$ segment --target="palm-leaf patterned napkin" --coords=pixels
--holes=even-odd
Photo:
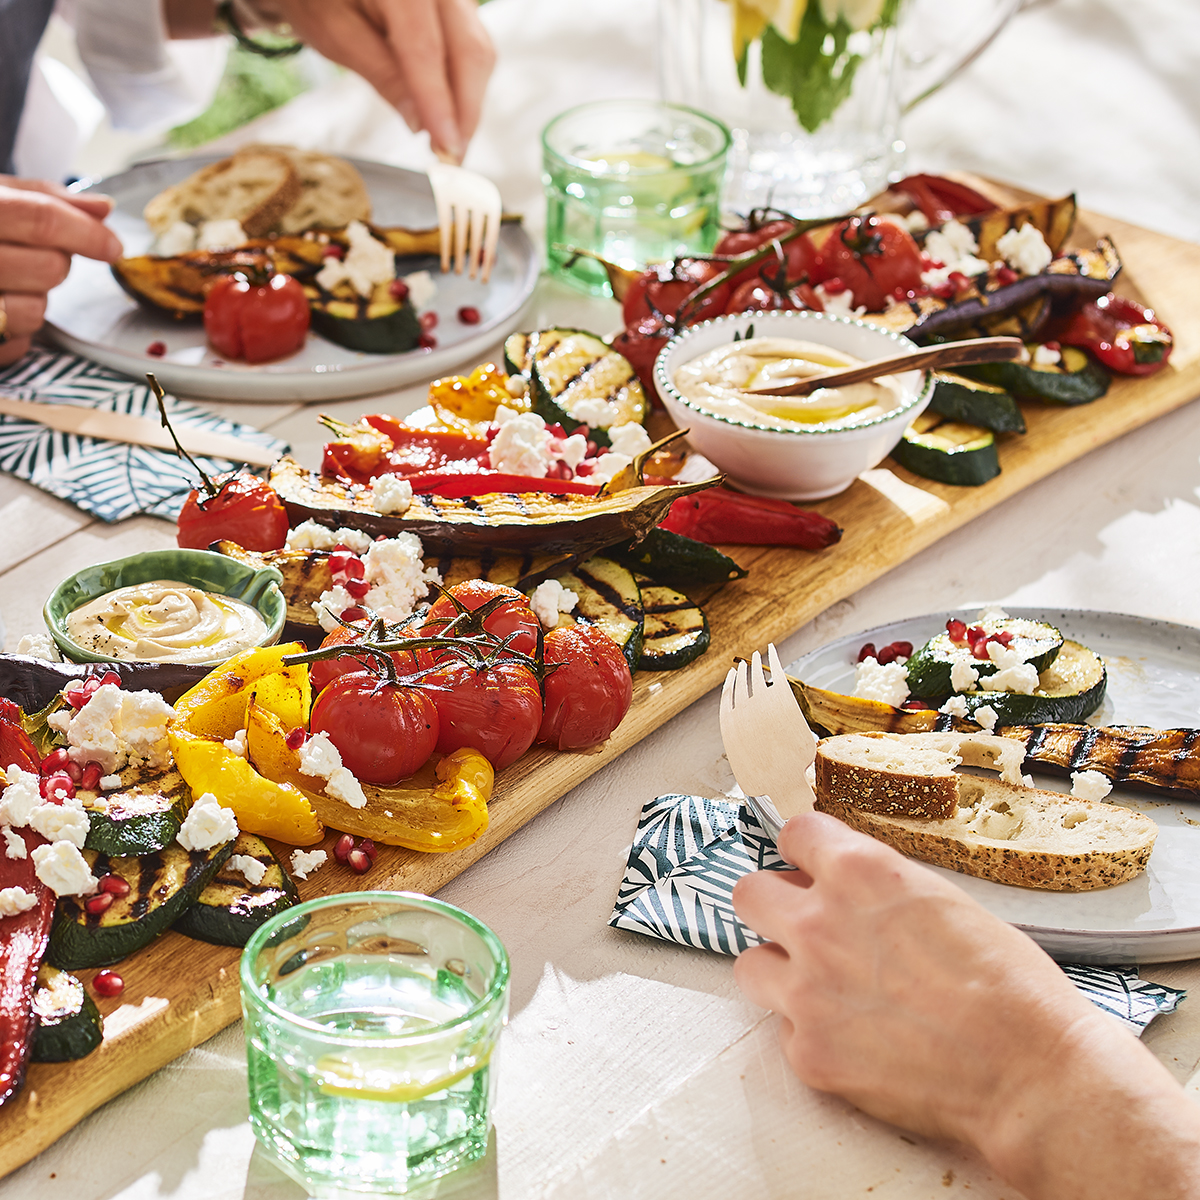
[[[732,889],[737,879],[752,870],[791,870],[750,810],[736,800],[718,800],[691,795],[669,794],[652,799],[643,809],[609,925],[688,946],[733,955],[764,940],[738,920],[732,907]],[[1085,996],[1139,1034],[1157,1014],[1172,1012],[1186,996],[1185,991],[1139,979],[1136,968],[1059,964]]]
[[[172,452],[54,431],[36,423],[5,415],[0,416],[0,470],[7,471],[111,524],[139,513],[175,519],[188,493],[198,482],[190,465]],[[158,408],[150,388],[83,358],[35,348],[12,366],[0,369],[0,394],[18,399],[73,404],[158,419]],[[250,427],[231,422],[189,403],[167,397],[166,406],[175,429],[190,427],[226,433],[278,453],[285,452],[288,444]],[[200,456],[196,460],[206,473],[215,474],[230,470],[230,461]]]

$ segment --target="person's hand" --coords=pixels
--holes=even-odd
[[[261,19],[290,25],[296,36],[325,56],[359,73],[398,110],[412,130],[428,129],[435,153],[459,163],[480,119],[485,88],[495,61],[494,48],[479,16],[477,0],[310,0],[252,0],[249,7]]]
[[[48,291],[66,279],[73,253],[112,263],[123,250],[116,236],[102,224],[113,206],[109,198],[72,195],[54,184],[0,176],[0,295],[6,316],[7,339],[0,344],[0,366],[16,361],[29,349],[31,337],[42,325]]]
[[[770,941],[741,953],[734,968],[738,984],[750,999],[780,1015],[782,1048],[797,1075],[815,1088],[841,1095],[874,1116],[922,1133],[974,1143],[1004,1176],[1032,1197],[1192,1196],[1200,1177],[1200,1114],[1157,1061],[1111,1017],[1094,1008],[1030,939],[987,912],[953,883],[824,814],[808,813],[786,823],[778,849],[797,872],[759,872],[740,879],[734,890],[734,906],[742,920]]]

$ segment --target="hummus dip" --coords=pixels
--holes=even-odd
[[[172,580],[161,580],[120,588],[102,595],[69,613],[66,623],[68,636],[84,650],[122,661],[165,661],[181,663],[219,662],[260,643],[267,633],[266,621],[254,607],[242,601]]]
[[[904,398],[900,383],[892,376],[837,388],[820,388],[804,397],[749,395],[746,389],[779,386],[833,370],[858,365],[862,361],[825,346],[795,339],[763,337],[736,341],[715,349],[683,365],[674,374],[673,385],[690,404],[709,413],[767,429],[802,430],[816,426],[834,429],[846,428],[894,410]]]

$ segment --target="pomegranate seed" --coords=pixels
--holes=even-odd
[[[547,472],[545,477],[549,479],[568,480],[572,478],[572,473],[570,468],[564,461],[558,461],[548,467]]]
[[[344,574],[348,572],[349,567],[349,563],[357,557],[347,550],[335,550],[330,554],[329,561],[330,570],[335,574]]]
[[[428,311],[420,314],[419,319],[420,326],[423,331],[427,333],[432,331],[438,324],[438,314],[434,311]]]
[[[64,772],[59,772],[49,777],[45,782],[45,798],[53,802],[60,801],[64,798],[73,798],[76,793],[75,785],[69,776]]]
[[[82,708],[90,697],[89,694],[80,689],[70,689],[65,694],[66,699],[73,709],[78,710]]]
[[[343,585],[348,593],[356,600],[361,600],[365,598],[370,590],[372,585],[364,579],[350,578],[343,581]]]
[[[333,553],[353,553],[347,545],[339,543],[333,548]]]
[[[932,295],[943,300],[949,300],[953,299],[956,293],[954,285],[948,282],[945,282],[934,286],[930,290]]]
[[[902,704],[901,709],[908,711],[924,711],[929,707],[923,701],[910,699]]]
[[[350,835],[344,834],[338,840],[334,848],[334,855],[337,860],[344,863],[347,861],[349,855],[354,849],[354,838]]]
[[[966,632],[967,627],[963,621],[951,618],[946,622],[946,629],[950,639],[954,642],[960,643],[965,640]]]
[[[339,615],[340,619],[345,622],[352,622],[365,619],[367,615],[366,611],[360,606],[352,606],[342,611]]]
[[[594,464],[586,461],[582,461],[575,467],[575,473],[576,477],[581,478],[589,476],[594,472]]]
[[[122,680],[120,675],[114,671],[107,671],[104,675],[100,677],[100,685],[110,685],[120,687]]]
[[[993,634],[993,640],[1000,642],[1003,646],[1008,646],[1013,639],[1013,632],[1006,630]]]
[[[369,839],[365,839],[359,844],[359,849],[370,858],[371,862],[374,863],[378,852],[375,843]]]
[[[478,309],[473,306],[464,306],[459,308],[457,315],[460,322],[467,325],[474,325],[480,323],[481,317]]]
[[[48,777],[60,771],[69,770],[70,761],[66,748],[60,747],[48,753],[42,762],[40,772],[44,777]]]
[[[110,970],[105,969],[98,972],[93,978],[92,982],[93,988],[97,995],[109,998],[117,996],[123,992],[125,985],[121,976]]]
[[[973,643],[971,647],[973,657],[979,660],[990,661],[990,656],[987,649],[988,642],[986,638]]]
[[[99,878],[99,886],[102,894],[110,894],[115,897],[122,897],[128,895],[132,886],[122,877],[111,873]]]
[[[362,874],[369,870],[372,864],[370,857],[361,850],[356,848],[349,853],[347,857],[347,864],[357,873]]]
[[[912,656],[913,648],[912,643],[905,641],[897,641],[891,644],[898,657],[903,657],[908,658]]]
[[[996,282],[1001,285],[1007,285],[1016,281],[1019,277],[1018,272],[1007,266],[1002,266],[996,272]]]
[[[424,349],[431,350],[437,346],[437,339],[428,333],[422,333],[418,340],[418,347]]]
[[[72,760],[68,760],[64,768],[63,768],[70,779],[77,787],[81,785],[83,774],[83,769],[82,765]]]
[[[82,689],[85,695],[90,698],[101,685],[101,679],[93,675],[85,679],[82,686]]]
[[[560,423],[556,423],[546,427],[546,432],[550,434],[552,438],[565,439],[567,435],[565,430]]]
[[[971,286],[971,279],[961,271],[953,271],[949,274],[947,282],[954,286],[956,290],[961,291]]]
[[[345,251],[341,244],[331,243],[322,248],[322,258],[334,258],[340,260],[344,259]]]
[[[896,657],[896,653],[893,646],[889,644],[881,648],[876,655],[877,662],[881,665],[887,665],[894,661]]]
[[[48,787],[51,776],[42,776],[39,780],[39,794],[41,798],[46,799],[48,794]]]
[[[84,903],[84,907],[89,914],[95,915],[102,914],[114,903],[115,896],[111,893],[104,891],[87,899]]]
[[[389,292],[390,296],[398,301],[402,302],[406,300],[410,293],[410,286],[402,279],[394,279],[389,286]]]
[[[824,291],[829,295],[838,295],[844,293],[849,287],[839,278],[835,277],[825,281],[822,285]]]
[[[365,575],[365,565],[362,560],[356,556],[351,555],[345,562],[344,566],[339,573],[350,579],[363,579]]]
[[[285,741],[289,749],[296,750],[303,746],[307,738],[306,731],[301,727],[296,727],[288,732]]]
[[[1061,352],[1061,344],[1057,341],[1049,341],[1043,344],[1048,351]]]
[[[860,649],[856,662],[864,662],[868,657],[875,658],[877,654],[876,648],[873,643],[867,643]]]
[[[972,645],[981,640],[985,640],[988,636],[986,631],[981,626],[975,626],[967,629],[966,638]]]
[[[147,346],[146,353],[149,356],[159,358],[163,357],[167,352],[167,345],[161,341],[154,341]]]
[[[79,784],[85,790],[94,791],[98,790],[103,771],[99,764],[94,762],[89,762],[82,768]]]

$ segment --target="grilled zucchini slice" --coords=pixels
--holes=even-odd
[[[608,429],[613,426],[644,421],[648,408],[645,393],[635,370],[626,359],[593,334],[572,329],[546,329],[532,333],[528,347],[529,371],[534,410],[549,424],[558,423],[569,433],[582,424],[588,426],[590,439],[600,445],[609,445]]]
[[[1001,473],[993,431],[976,426],[946,421],[936,413],[922,413],[913,421],[890,454],[895,461],[915,474],[938,482],[959,486],[979,486]]]
[[[506,373],[510,375],[523,376],[527,375],[530,364],[530,344],[534,334],[518,332],[510,335],[503,344],[503,362]]]
[[[108,792],[77,791],[77,795],[89,817],[90,824],[85,846],[90,849],[112,856],[133,856],[155,852],[173,843],[192,801],[190,788],[174,768],[152,776],[145,776],[136,768],[127,768],[121,775],[121,787]]]
[[[1026,425],[1021,410],[1011,396],[1003,388],[954,374],[934,373],[935,388],[928,410],[952,421],[976,426],[996,432],[1025,433]]]
[[[1076,405],[1092,402],[1105,394],[1110,384],[1109,373],[1084,351],[1075,347],[1063,346],[1060,351],[1061,359],[1058,363],[1037,365],[1034,360],[1040,347],[1036,343],[1027,345],[1031,360],[1024,363],[1013,362],[980,364],[960,368],[960,373],[972,379],[1002,387],[1014,395],[1062,405]]]
[[[348,284],[340,285],[335,294],[329,293],[310,280],[304,284],[310,307],[312,330],[330,341],[349,349],[376,354],[394,354],[411,350],[417,346],[422,332],[415,308],[408,299],[401,301],[391,296],[389,283],[378,283],[369,298],[358,296]]]
[[[1032,694],[981,691],[963,694],[971,718],[980,707],[989,706],[997,713],[997,728],[1004,725],[1069,723],[1082,721],[1100,706],[1106,691],[1106,670],[1100,657],[1083,645],[1067,639],[1051,665],[1041,672],[1038,686]]]
[[[297,888],[284,867],[261,838],[242,832],[233,843],[230,858],[244,856],[260,862],[266,872],[260,882],[252,884],[240,870],[234,870],[227,860],[200,894],[194,904],[185,909],[174,925],[175,930],[195,939],[222,945],[244,946],[253,932],[268,919],[298,902]]]
[[[1000,669],[993,661],[974,658],[970,644],[953,642],[947,632],[941,632],[912,653],[906,667],[911,695],[922,699],[944,697],[957,690],[952,686],[952,672],[955,662],[965,662],[976,671],[980,679],[996,673]],[[1063,634],[1047,623],[1020,618],[985,618],[973,623],[990,635],[1005,632],[1013,635],[1007,649],[1021,655],[1022,661],[1030,663],[1040,674],[1050,666],[1064,645]]]
[[[640,590],[632,572],[609,558],[593,556],[568,573],[558,576],[558,583],[578,596],[578,602],[571,615],[576,621],[597,626],[620,647],[629,665],[631,673],[637,669],[642,653],[644,617]]]
[[[113,964],[146,945],[173,923],[187,906],[192,903],[229,855],[233,841],[205,851],[188,852],[176,843],[159,852],[135,857],[115,857],[84,849],[83,854],[94,877],[115,873],[131,885],[129,893],[117,898],[103,913],[88,913],[82,897],[61,897],[51,934],[47,959],[55,966],[68,970]]]
[[[640,590],[644,614],[643,645],[637,668],[647,670],[675,670],[695,660],[707,650],[711,639],[707,618],[701,608],[675,589],[662,585],[643,575],[635,575]]]
[[[103,1037],[103,1023],[96,1004],[79,979],[44,962],[38,971],[32,1007],[37,1023],[30,1058],[36,1062],[64,1062],[83,1058],[99,1046]]]

